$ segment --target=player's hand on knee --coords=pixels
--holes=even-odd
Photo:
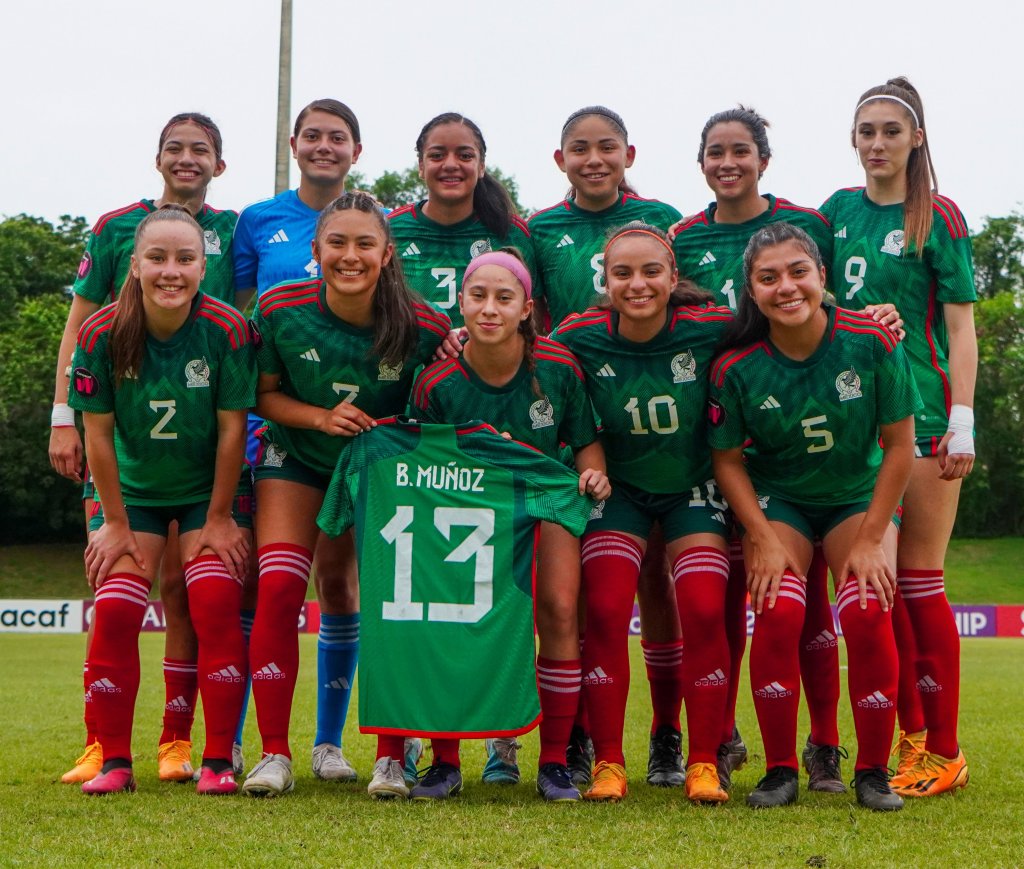
[[[244,529],[240,528],[232,517],[208,516],[206,521],[190,551],[183,556],[185,564],[207,551],[217,556],[224,564],[232,578],[242,582],[248,570],[249,562],[250,534]]]
[[[119,559],[126,555],[132,558],[140,571],[146,571],[146,566],[142,553],[134,534],[126,523],[105,521],[101,527],[91,535],[85,551],[85,566],[90,587],[94,590],[99,589],[109,573]]]
[[[81,483],[82,479],[81,473],[83,454],[83,449],[81,437],[76,427],[72,426],[57,426],[51,427],[48,453],[51,465],[56,472],[65,478]]]
[[[612,488],[607,476],[603,471],[593,468],[587,468],[580,474],[579,487],[580,494],[587,494],[597,501],[607,500],[611,494]]]
[[[840,572],[838,587],[841,588],[850,578],[854,578],[858,585],[859,606],[863,610],[867,608],[867,587],[873,589],[883,611],[888,611],[893,603],[896,587],[896,577],[880,543],[857,539],[852,546],[846,562]]]
[[[321,417],[320,430],[331,436],[355,436],[376,426],[375,419],[349,402],[341,402],[333,408],[325,409]]]

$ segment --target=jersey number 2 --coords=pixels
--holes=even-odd
[[[163,414],[153,426],[150,432],[151,439],[161,439],[172,440],[177,439],[177,433],[172,431],[165,431],[166,428],[170,421],[176,413],[176,403],[174,399],[167,400],[150,400],[149,405],[150,409],[157,413],[163,412]]]
[[[495,520],[493,508],[454,508],[436,507],[433,514],[434,526],[449,541],[454,526],[469,526],[474,530],[443,559],[451,563],[465,563],[475,556],[474,583],[474,600],[468,604],[427,602],[427,621],[475,624],[492,609],[493,601],[493,575],[494,559],[493,546],[486,545],[493,535]],[[394,599],[383,603],[382,619],[386,620],[405,621],[422,621],[424,603],[412,601],[413,533],[405,530],[414,522],[415,515],[413,506],[398,506],[394,515],[379,533],[389,543],[395,545]]]

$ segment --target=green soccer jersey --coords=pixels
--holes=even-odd
[[[409,286],[450,317],[456,327],[463,326],[463,321],[458,304],[458,297],[466,267],[473,258],[487,251],[513,246],[520,251],[532,276],[536,274],[531,238],[525,222],[514,217],[508,236],[502,238],[495,236],[474,215],[454,225],[444,225],[432,220],[423,213],[424,201],[394,210],[388,216],[396,250]]]
[[[79,334],[73,364],[69,404],[79,411],[98,414],[114,413],[114,440],[123,501],[135,505],[177,505],[206,501],[212,493],[218,437],[217,410],[245,410],[255,403],[256,367],[246,322],[239,312],[222,302],[200,293],[194,298],[190,315],[184,326],[166,342],[147,337],[140,371],[115,385],[109,352],[112,322],[118,304],[108,305],[86,320]]]
[[[410,357],[393,367],[373,356],[374,328],[356,328],[337,317],[327,305],[325,284],[319,280],[283,283],[267,291],[259,299],[252,326],[257,337],[257,360],[260,373],[280,375],[280,389],[284,394],[306,403],[329,409],[346,400],[374,418],[391,416],[405,410],[417,366],[427,363],[450,329],[449,319],[422,302],[415,304],[419,337]],[[293,428],[270,422],[269,431],[277,456],[291,455],[307,467],[324,476],[332,474],[339,452],[349,438],[332,436],[316,430]]]
[[[533,574],[536,522],[557,522],[575,536],[582,534],[593,505],[589,498],[578,493],[578,477],[556,461],[524,445],[506,440],[483,423],[460,428],[390,420],[350,441],[341,454],[317,521],[322,531],[335,537],[354,524],[360,580],[359,718],[361,731],[457,737],[516,734],[532,728],[539,716],[533,626]]]
[[[816,243],[828,268],[833,235],[826,218],[816,211],[794,205],[786,200],[768,194],[763,197],[769,204],[767,210],[752,220],[737,224],[718,223],[715,219],[717,205],[713,201],[705,211],[677,223],[670,232],[680,277],[689,279],[714,295],[716,304],[725,305],[735,312],[744,284],[743,255],[749,240],[758,229],[776,222],[790,223],[806,231]]]
[[[558,457],[560,443],[577,450],[597,440],[596,429],[580,363],[566,347],[549,339],[538,337],[534,351],[535,371],[532,375],[525,361],[512,381],[500,387],[491,386],[479,378],[464,358],[438,361],[423,371],[414,385],[412,397],[412,414],[427,422],[455,423],[471,420],[482,420],[501,432],[507,432],[516,440],[529,444],[550,457]],[[540,395],[534,388],[534,376]]]
[[[605,450],[610,478],[649,493],[677,493],[705,483],[712,475],[705,431],[708,375],[716,344],[733,316],[727,308],[685,306],[669,309],[666,325],[656,337],[645,343],[635,343],[618,335],[619,314],[607,309],[593,308],[565,320],[552,335],[570,348],[582,363],[593,407],[602,424],[601,437]]]
[[[711,376],[708,437],[713,449],[733,449],[752,441],[752,449],[746,451],[747,468],[757,493],[800,503],[823,506],[848,504],[871,499],[883,452],[878,444],[879,426],[893,423],[912,415],[921,403],[903,346],[883,327],[864,314],[829,307],[827,330],[819,348],[807,360],[795,361],[785,356],[768,341],[729,351],[715,360]]]
[[[73,287],[74,293],[99,305],[114,301],[120,292],[128,273],[134,245],[134,235],[139,223],[157,208],[152,200],[141,201],[104,215],[93,226]],[[233,211],[221,211],[204,204],[196,218],[204,233],[207,272],[199,288],[206,294],[233,304],[235,293],[231,252],[232,238],[238,215]]]
[[[615,204],[599,212],[592,212],[579,208],[571,198],[534,214],[528,224],[533,241],[540,279],[534,289],[534,298],[543,297],[550,313],[552,327],[560,323],[570,314],[580,312],[597,303],[604,294],[604,250],[609,231],[638,219],[666,231],[682,216],[676,209],[660,201],[641,198],[631,194],[624,194]]]
[[[976,301],[970,236],[962,213],[950,199],[936,195],[933,202],[933,225],[921,257],[905,248],[903,205],[878,206],[869,200],[863,188],[837,190],[821,208],[833,225],[834,290],[839,304],[858,310],[869,304],[894,303],[904,320],[907,334],[904,344],[924,403],[915,420],[917,437],[940,437],[946,433],[950,401],[948,336],[942,305],[946,303],[968,303]]]

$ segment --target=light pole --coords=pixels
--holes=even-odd
[[[289,185],[290,154],[289,139],[291,76],[292,10],[292,0],[281,0],[281,12],[278,97],[277,104],[277,141],[275,171],[275,195],[287,189]]]

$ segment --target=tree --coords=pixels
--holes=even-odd
[[[371,194],[385,207],[393,209],[425,199],[428,194],[425,186],[419,175],[418,167],[414,165],[400,172],[388,170],[372,181],[357,171],[350,172],[346,185],[350,190],[362,190]],[[519,202],[519,188],[514,176],[505,175],[499,167],[489,167],[487,171],[507,190],[518,214],[525,219],[531,212]]]
[[[10,310],[19,298],[63,291],[72,285],[88,234],[88,224],[84,218],[64,215],[56,227],[44,219],[23,214],[4,219],[0,224],[0,303],[4,310]]]
[[[977,292],[981,298],[992,298],[1003,292],[1017,293],[1019,299],[1024,291],[1024,214],[1015,212],[1005,217],[986,218],[983,228],[972,237]]]

